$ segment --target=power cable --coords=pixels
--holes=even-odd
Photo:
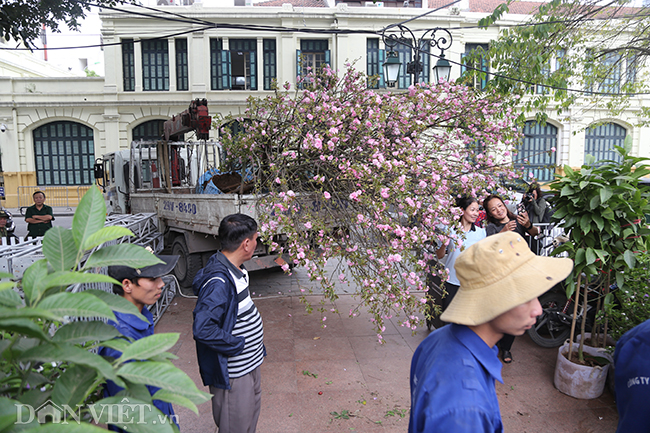
[[[163,36],[148,38],[150,40],[168,39],[168,38],[205,30],[212,28],[225,29],[233,29],[253,31],[284,32],[322,34],[363,34],[379,36],[388,29],[413,21],[450,6],[461,0],[456,1],[395,24],[392,24],[379,31],[360,30],[322,29],[311,29],[256,25],[220,24],[186,17],[172,12],[136,5],[145,9],[161,12],[174,17],[163,17],[156,15],[126,10],[114,7],[100,6],[103,8],[144,17],[191,24],[205,24],[200,28],[195,28]],[[445,59],[451,63],[472,70],[484,73],[488,76],[492,76],[533,86],[576,93],[605,96],[631,96],[650,95],[650,92],[626,93],[599,92],[586,90],[566,88],[542,84],[507,76],[494,72],[487,71],[451,60]],[[48,47],[47,50],[56,50],[103,47],[109,46],[122,45],[122,41],[118,42],[69,47]],[[403,44],[423,54],[431,57],[440,58],[439,56],[412,46],[404,41]],[[11,50],[15,51],[30,50],[42,51],[46,48],[16,48],[0,47],[0,50]],[[480,26],[447,28],[447,30],[461,30],[473,28],[482,28]],[[522,25],[530,26],[544,24],[542,23],[527,23]],[[84,2],[89,5],[98,6],[96,3]],[[561,22],[563,21],[551,21],[547,23]]]

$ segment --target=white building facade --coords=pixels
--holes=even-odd
[[[244,113],[248,96],[270,95],[272,81],[295,83],[301,72],[299,58],[303,57],[303,65],[319,66],[327,62],[336,70],[344,70],[348,62],[369,75],[382,74],[386,48],[378,31],[389,25],[413,18],[431,10],[420,1],[375,3],[362,1],[333,4],[334,0],[275,0],[254,5],[246,0],[236,0],[228,6],[219,1],[198,3],[187,0],[177,0],[176,5],[158,6],[153,10],[128,6],[119,11],[100,11],[105,77],[41,77],[13,75],[0,77],[0,124],[7,126],[0,136],[7,208],[17,206],[17,186],[75,186],[93,184],[92,163],[105,153],[129,147],[131,140],[159,138],[162,121],[186,109],[192,99],[207,98],[211,116]],[[613,144],[621,144],[626,135],[632,136],[634,155],[650,156],[650,129],[636,127],[635,106],[649,103],[648,98],[638,97],[617,119],[596,110],[568,113],[571,120],[559,119],[550,111],[548,124],[542,127],[531,121],[526,126],[522,156],[530,155],[528,167],[539,180],[549,180],[553,174],[543,166],[550,164],[580,166],[586,153],[591,153],[602,159],[608,156]],[[477,21],[487,14],[478,7],[479,0],[469,0],[431,13],[407,24],[412,30],[444,27],[452,33],[453,43],[444,55],[452,64],[452,80],[460,76],[462,57],[476,45],[485,44],[497,36],[499,28],[511,26],[522,21],[525,15],[508,14],[489,31],[477,29]],[[432,80],[436,56],[423,56],[422,82]],[[398,91],[412,84],[403,66],[396,88],[384,91]],[[403,64],[412,59],[413,51],[407,46],[398,46],[397,51]],[[596,122],[606,122],[595,130],[585,128]],[[558,149],[551,157],[541,151]],[[382,78],[378,88],[386,88]]]

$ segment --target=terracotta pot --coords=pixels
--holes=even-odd
[[[555,371],[554,380],[555,387],[560,391],[575,398],[584,399],[591,399],[599,397],[603,392],[606,381],[609,365],[592,367],[580,365],[569,361],[565,356],[568,352],[569,345],[566,343],[558,349],[558,353]],[[594,356],[598,356],[606,358],[612,361],[611,356],[601,349],[597,349],[589,346],[584,346],[584,352]],[[578,345],[574,344],[573,349],[575,354],[578,349]]]

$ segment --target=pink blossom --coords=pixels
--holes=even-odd
[[[326,191],[323,194],[325,199],[328,199],[328,201],[331,197],[330,193]]]

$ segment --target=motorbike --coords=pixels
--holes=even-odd
[[[550,348],[561,346],[570,335],[576,295],[582,297],[583,290],[577,290],[571,298],[567,300],[564,282],[558,284],[538,298],[544,313],[538,317],[534,326],[527,330],[528,334],[535,343],[542,347]],[[590,284],[587,289],[587,305],[586,312],[581,297],[578,303],[576,330],[580,329],[583,320],[586,320],[585,328],[589,333],[594,325],[597,303],[605,297],[597,288],[599,284]],[[610,292],[617,289],[616,284],[610,287]]]

